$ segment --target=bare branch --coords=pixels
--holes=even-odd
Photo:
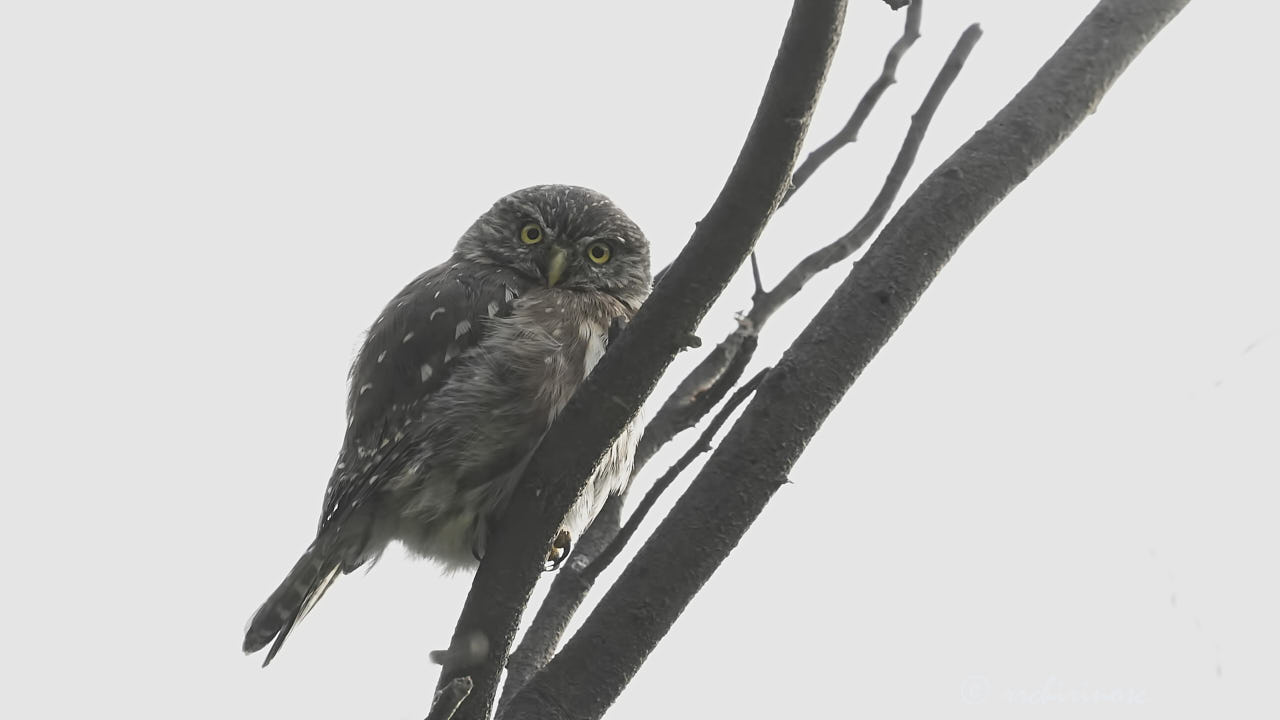
[[[607,547],[582,573],[582,578],[590,586],[613,561],[631,538],[659,498],[681,473],[700,455],[711,450],[714,436],[737,408],[753,393],[764,379],[770,368],[765,368],[741,386],[721,408],[695,443],[651,487],[628,519],[626,524]]]
[[[899,155],[871,209],[845,236],[808,256],[772,291],[760,291],[757,275],[757,290],[753,294],[751,311],[739,321],[739,326],[708,354],[682,381],[647,426],[638,451],[639,456],[646,459],[681,432],[693,426],[719,402],[740,377],[742,370],[751,361],[756,345],[756,336],[774,312],[798,292],[812,276],[847,257],[861,247],[883,220],[911,166],[932,116],[963,63],[968,47],[957,57],[958,47],[938,76],[913,120]],[[918,36],[922,3],[918,1],[911,5],[902,35],[889,52],[881,75],[868,90],[844,128],[804,161],[810,175],[839,148],[852,141],[884,90],[896,81],[894,74],[902,56]],[[809,177],[797,171],[792,187],[784,201]]]
[[[532,676],[549,662],[574,615],[594,583],[583,579],[583,572],[609,545],[620,529],[624,496],[614,495],[607,500],[604,507],[575,546],[567,563],[557,572],[550,588],[517,646],[508,659],[506,677],[498,704],[497,716],[501,717],[507,704]]]
[[[791,177],[791,184],[780,202],[779,207],[785,204],[818,168],[841,148],[856,141],[858,132],[887,88],[896,82],[896,70],[902,57],[920,36],[923,0],[918,0],[909,7],[902,36],[896,41],[887,54],[881,74],[867,90],[844,127],[810,154]],[[756,295],[764,292],[755,252],[751,256]],[[656,273],[654,279],[655,286],[662,280],[670,266],[668,265]],[[890,6],[895,10],[908,4],[910,0],[902,0],[897,7]],[[703,409],[698,418],[711,410],[715,403]]]
[[[472,691],[473,683],[469,677],[460,677],[452,680],[435,694],[432,707],[425,720],[451,720],[461,704]]]
[[[677,387],[646,427],[636,451],[636,464],[641,466],[678,433],[694,425],[721,400],[738,381],[753,355],[758,339],[755,329],[745,317],[739,319],[739,327],[715,348]]]
[[[888,52],[880,75],[867,90],[842,129],[812,152],[797,169],[792,178],[792,186],[782,200],[784,204],[813,174],[827,160],[843,147],[856,141],[862,127],[881,97],[888,88],[897,82],[896,71],[901,59],[919,37],[924,0],[917,0],[908,7],[903,33]]]
[[[850,231],[832,243],[812,253],[795,266],[775,288],[756,298],[748,318],[757,330],[786,302],[800,292],[808,281],[818,273],[845,259],[858,250],[871,236],[886,216],[912,167],[929,125],[938,107],[961,70],[968,56],[981,35],[981,30],[974,24],[962,34],[911,121],[906,137],[880,191],[865,214]],[[908,12],[918,9],[918,4],[913,4]]]
[[[625,528],[619,529],[623,497],[612,496],[595,520],[565,567],[561,569],[516,649],[508,659],[506,680],[498,704],[500,717],[509,701],[551,658],[571,619],[600,575],[616,557],[632,536],[660,495],[697,456],[711,449],[711,440],[732,413],[755,389],[763,378],[767,367],[750,380],[731,397],[697,441],[650,489],[629,518]]]
[[[751,267],[754,284],[753,298],[765,292],[762,281],[757,255],[753,250],[750,256]]]
[[[507,677],[499,704],[501,709],[529,678],[549,661],[571,619],[594,583],[580,576],[584,568],[593,566],[598,547],[603,548],[619,532],[622,500],[611,497],[602,513],[592,524],[567,566],[560,571],[516,649],[508,660]],[[738,328],[713,350],[681,383],[646,428],[635,458],[634,479],[652,456],[678,433],[694,425],[717,405],[739,380],[753,356],[757,343],[758,326],[743,317]],[[896,69],[903,55],[920,35],[922,3],[917,1],[908,13],[902,35],[888,51],[881,74],[867,91],[840,133],[822,146],[829,149],[824,156],[811,155],[804,165],[807,169],[797,185],[794,173],[792,183],[779,206],[793,195],[797,187],[840,147],[853,142],[871,110],[887,88],[895,82]],[[756,253],[750,255],[754,283],[753,304],[767,295],[761,277]],[[655,286],[661,282],[670,265],[655,275]]]
[[[506,720],[564,717],[562,708],[573,708],[575,718],[598,718],[605,712],[693,597],[736,544],[787,476],[806,444],[865,367],[893,333],[943,266],[983,218],[1069,136],[1091,112],[1126,66],[1188,0],[1103,0],[1037,74],[1004,108],[923,182],[886,226],[875,243],[766,378],[748,406],[691,485],[564,649],[511,701]]]
[[[661,375],[744,261],[784,192],[839,36],[844,10],[843,0],[796,0],[760,105],[738,159],[721,192],[672,267],[628,327],[575,394],[534,453],[508,505],[521,511],[506,514],[496,526],[454,631],[453,645],[480,633],[488,640],[490,651],[484,660],[471,668],[448,663],[442,671],[440,685],[467,674],[475,683],[472,693],[458,710],[458,720],[483,720],[489,716],[500,673],[551,541],[600,457],[621,433]]]

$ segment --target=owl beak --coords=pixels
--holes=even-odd
[[[567,265],[567,254],[562,248],[556,247],[551,249],[545,270],[545,274],[548,287],[554,287],[560,280]]]

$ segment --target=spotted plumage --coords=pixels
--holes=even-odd
[[[351,371],[347,431],[327,489],[317,536],[283,582],[251,619],[244,643],[245,652],[255,652],[275,640],[265,662],[271,661],[290,631],[338,576],[375,561],[392,540],[449,568],[472,568],[484,554],[485,544],[531,454],[574,391],[603,355],[611,333],[633,316],[651,287],[647,242],[637,226],[604,196],[585,188],[553,185],[527,188],[502,198],[463,234],[449,260],[419,276],[394,297],[373,324]],[[610,492],[621,489],[629,477],[638,431],[629,427],[602,460],[548,555],[553,564],[562,560],[569,544],[591,522]]]

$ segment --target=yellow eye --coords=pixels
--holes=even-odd
[[[541,242],[544,234],[541,228],[535,224],[527,224],[521,229],[520,238],[525,244],[532,245]]]
[[[611,254],[611,249],[606,243],[600,242],[596,242],[589,246],[586,253],[588,258],[593,262],[601,265],[609,261]]]

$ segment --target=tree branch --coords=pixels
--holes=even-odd
[[[620,530],[622,497],[611,497],[600,515],[596,518],[566,566],[561,569],[520,642],[508,660],[507,677],[499,703],[500,711],[524,684],[551,659],[569,623],[595,581],[581,576],[585,567],[597,568],[595,559],[604,546],[615,547],[611,542]],[[760,325],[740,317],[740,327],[717,346],[679,386],[652,421],[648,423],[636,453],[633,480],[656,452],[677,434],[695,424],[735,386],[755,353]],[[902,36],[890,47],[881,74],[865,93],[843,129],[820,147],[828,149],[823,154],[811,153],[800,170],[793,174],[792,184],[780,204],[785,203],[814,171],[841,147],[855,141],[862,125],[886,89],[896,81],[895,73],[902,57],[920,35],[923,3],[918,0],[907,13]],[[766,296],[754,251],[750,256],[755,289],[752,296],[753,304]],[[787,301],[774,289],[775,308]],[[666,269],[654,282],[659,283]]]
[[[680,474],[700,455],[711,450],[714,436],[738,407],[753,394],[768,373],[769,368],[764,368],[739,388],[722,407],[693,445],[654,483],[628,519],[626,524],[606,548],[581,574],[583,580],[590,586],[615,559],[636,531],[658,499]]]
[[[498,677],[553,537],[596,463],[635,414],[653,386],[747,256],[785,189],[839,36],[844,10],[843,0],[796,0],[757,114],[738,159],[722,191],[667,274],[629,326],[576,393],[535,452],[509,503],[520,511],[506,514],[497,525],[455,628],[453,645],[465,644],[478,632],[489,640],[489,655],[472,667],[459,666],[454,652],[442,671],[440,687],[457,677],[469,674],[476,685],[455,716],[461,720],[487,719],[496,692]]]
[[[708,354],[681,382],[646,427],[637,451],[637,461],[645,462],[676,435],[693,426],[715,407],[738,381],[754,352],[761,323],[747,318],[740,318],[739,326]],[[886,90],[896,82],[896,71],[902,57],[920,36],[923,2],[918,0],[909,7],[902,34],[888,51],[881,73],[864,94],[842,129],[811,153],[793,175],[790,186],[780,203],[784,205],[818,168],[838,150],[855,141],[865,121]],[[764,291],[754,253],[752,263],[755,288],[752,298],[753,304],[771,294]]]
[[[509,656],[506,667],[507,673],[498,704],[497,716],[501,717],[508,702],[552,657],[572,618],[590,590],[594,580],[589,582],[583,579],[583,571],[609,546],[621,527],[623,496],[613,495],[606,502],[604,507],[575,546],[566,564],[556,574],[552,584],[515,650]]]
[[[918,0],[910,5],[902,35],[889,50],[881,74],[865,93],[842,129],[812,152],[793,174],[790,186],[779,203],[779,207],[785,204],[818,168],[840,149],[856,141],[862,126],[887,88],[896,82],[896,69],[902,57],[920,36],[920,27],[924,1]],[[756,256],[753,251],[751,259],[756,295],[764,292]],[[702,411],[693,422],[679,430],[690,428],[724,396],[722,391],[711,404],[703,404]],[[654,284],[660,283],[670,265],[655,274]],[[659,446],[672,439],[668,436]]]
[[[791,187],[783,199],[784,204],[804,184],[821,165],[843,147],[856,141],[862,127],[881,97],[888,88],[897,82],[896,72],[902,58],[921,35],[920,31],[924,0],[920,0],[908,6],[903,33],[891,47],[886,56],[881,74],[866,91],[848,120],[841,130],[809,154],[793,175]]]
[[[551,658],[572,617],[601,574],[616,558],[662,493],[697,456],[710,450],[712,439],[735,409],[758,387],[768,369],[766,368],[741,387],[726,403],[692,447],[652,486],[628,519],[625,527],[619,528],[622,502],[620,496],[613,496],[584,536],[583,547],[576,548],[567,566],[561,569],[519,644],[508,659],[506,680],[498,704],[500,717],[509,701]]]
[[[850,231],[830,244],[812,253],[795,266],[776,287],[756,298],[747,318],[757,332],[779,308],[802,290],[812,277],[852,255],[868,240],[886,216],[912,167],[934,114],[963,67],[981,32],[973,26],[960,37],[912,119],[901,148],[878,194],[865,214]],[[918,1],[909,8],[909,13],[918,9]]]
[[[1037,74],[1001,111],[924,181],[896,214],[867,253],[789,349],[687,491],[563,650],[511,701],[506,720],[565,717],[564,708],[573,708],[573,718],[598,718],[609,707],[691,599],[736,544],[778,488],[807,443],[856,378],[893,333],[939,271],[977,224],[1087,117],[1125,67],[1188,0],[1103,0]]]

